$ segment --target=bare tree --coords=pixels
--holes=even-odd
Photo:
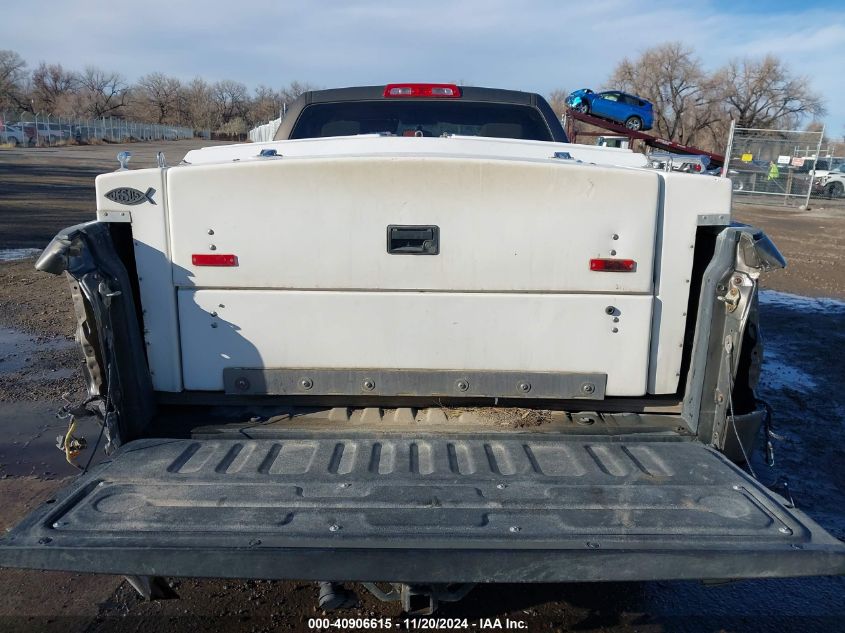
[[[310,83],[295,80],[278,90],[262,84],[257,87],[248,109],[247,120],[250,125],[262,124],[284,115],[284,108],[305,92],[318,88]]]
[[[218,123],[211,86],[201,78],[197,77],[184,87],[183,92],[182,106],[184,110],[183,115],[183,120],[196,129],[217,129]]]
[[[210,85],[200,77],[186,84],[160,72],[149,73],[130,86],[119,73],[90,66],[79,72],[67,70],[60,64],[40,63],[31,74],[26,71],[26,62],[14,51],[0,49],[0,108],[73,116],[98,118],[104,116],[129,117],[143,121],[174,125],[188,125],[198,129],[224,129],[232,135],[241,134],[243,127],[277,118],[285,103],[290,103],[304,92],[316,88],[307,82],[295,81],[278,89],[263,85],[258,87],[252,97],[243,83],[226,79]]]
[[[31,100],[35,110],[49,113],[68,114],[67,109],[70,105],[71,98],[78,85],[78,78],[76,74],[63,68],[60,64],[47,64],[43,62],[32,72],[31,83]]]
[[[158,72],[153,72],[140,78],[133,88],[131,102],[133,115],[148,121],[152,121],[162,124],[181,124],[184,107],[181,102],[184,97],[182,83],[176,78],[170,77]]]
[[[714,80],[719,97],[725,102],[727,111],[740,127],[759,128],[794,127],[807,115],[817,117],[826,114],[822,98],[812,90],[808,77],[794,76],[780,59],[771,54],[759,59],[734,60],[715,74]]]
[[[120,115],[126,103],[128,95],[128,87],[121,75],[115,72],[109,72],[89,65],[79,77],[79,88],[74,99],[74,109],[76,114],[90,117],[115,116]]]
[[[27,77],[26,68],[26,63],[19,54],[11,50],[0,50],[0,109],[7,108],[27,109],[28,100],[25,96],[25,85]]]
[[[281,116],[281,111],[284,100],[280,91],[277,91],[265,85],[259,85],[256,89],[250,105],[248,119],[251,124],[262,124]]]
[[[809,123],[804,127],[804,131],[815,133],[823,133],[822,140],[822,144],[829,144],[831,140],[829,136],[826,134],[826,130],[823,122],[816,119],[809,121]]]
[[[223,134],[235,139],[242,138],[248,132],[248,126],[245,120],[240,117],[236,117],[221,126],[218,131]]]
[[[215,83],[211,88],[211,94],[215,109],[220,125],[225,124],[236,118],[244,118],[247,112],[249,99],[248,92],[246,86],[242,83],[231,80],[223,80]]]
[[[569,93],[563,89],[556,89],[548,94],[548,102],[559,119],[562,117],[566,110],[566,99]]]
[[[722,116],[717,107],[712,81],[707,77],[693,51],[679,42],[670,42],[646,50],[637,58],[633,60],[626,58],[615,69],[608,82],[613,87],[633,93],[650,101],[654,106],[655,128],[660,135],[682,143],[689,143],[702,136],[702,132]]]
[[[310,83],[297,80],[295,80],[281,89],[282,102],[286,104],[290,104],[305,92],[318,89],[318,87]]]

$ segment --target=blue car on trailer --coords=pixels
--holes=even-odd
[[[567,106],[578,112],[588,114],[622,124],[627,128],[634,131],[647,130],[653,128],[653,108],[650,102],[635,95],[631,95],[620,91],[611,90],[597,93],[589,89],[581,89],[570,94],[566,101]]]

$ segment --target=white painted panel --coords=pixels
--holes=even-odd
[[[182,390],[178,327],[175,292],[170,262],[164,169],[145,169],[114,172],[97,176],[96,183],[98,220],[108,222],[124,220],[118,213],[128,211],[131,215],[133,237],[147,355],[153,386],[155,390],[173,392]],[[103,195],[116,187],[131,187],[143,192],[152,187],[155,191],[151,196],[156,203],[145,202],[130,206],[111,201]]]
[[[517,292],[521,291],[651,293],[659,175],[653,171],[601,167],[558,160],[526,161],[472,158],[359,156],[350,158],[267,159],[263,161],[172,168],[168,173],[168,195],[175,283],[182,286],[323,289],[419,289]],[[440,229],[441,254],[434,256],[390,255],[385,247],[388,224],[437,225]],[[590,258],[613,257],[637,260],[635,273],[600,273],[589,271]],[[193,253],[237,254],[237,268],[194,267],[190,259]]]
[[[732,189],[730,179],[677,173],[664,173],[664,198],[658,233],[658,253],[655,273],[657,279],[649,373],[649,393],[658,394],[676,393],[682,358],[693,263],[695,236],[699,215],[720,215],[725,217],[725,224],[730,222]]]
[[[613,148],[590,145],[470,136],[429,137],[415,138],[372,135],[358,135],[349,137],[332,137],[214,146],[188,152],[184,160],[192,165],[239,161],[254,160],[262,150],[271,149],[286,157],[304,157],[358,155],[430,155],[487,157],[517,159],[543,159],[552,157],[555,152],[567,152],[576,160],[594,164],[631,167],[646,167],[649,161],[643,154],[626,149]]]
[[[643,295],[587,295],[463,293],[287,291],[267,290],[183,289],[178,291],[185,389],[197,390],[223,390],[222,372],[225,367],[282,368],[305,367],[330,368],[390,368],[599,372],[608,374],[607,395],[643,396],[646,389],[652,297]],[[611,304],[620,312],[618,323],[604,311]]]

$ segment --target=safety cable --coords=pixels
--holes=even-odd
[[[106,429],[111,401],[113,384],[112,377],[112,371],[114,364],[114,351],[112,345],[108,345],[108,353],[106,379],[106,393],[103,404],[101,425],[97,440],[91,451],[86,464],[84,468],[76,463],[76,459],[87,446],[84,438],[76,438],[73,434],[77,428],[77,420],[74,412],[83,410],[92,402],[102,398],[98,395],[89,397],[76,407],[67,397],[70,394],[63,394],[62,398],[66,404],[55,414],[58,419],[69,419],[68,427],[63,436],[59,436],[57,447],[62,450],[68,463],[80,470],[85,474],[88,470],[99,447]],[[112,316],[110,302],[107,302],[106,309],[109,332],[113,332]]]
[[[109,357],[107,371],[106,396],[104,401],[103,416],[101,427],[96,443],[83,470],[83,474],[86,473],[97,451],[105,430],[107,424],[113,384],[112,377],[112,369],[115,361],[113,345],[109,344]],[[109,332],[112,333],[112,338],[114,332],[112,319],[111,300],[105,303],[107,315]]]
[[[111,374],[112,364],[109,362],[107,373],[107,391],[104,403],[104,414],[97,440],[90,454],[87,462],[81,473],[85,474],[90,466],[102,440],[106,426],[106,419],[108,415],[111,391]]]
[[[732,394],[734,386],[733,381],[733,363],[732,359],[733,345],[730,344],[726,346],[727,353],[725,358],[728,364],[727,368],[728,384],[728,404],[730,415],[730,423],[735,435],[746,465],[750,473],[755,480],[758,479],[741,439],[735,421],[734,408],[732,398]]]

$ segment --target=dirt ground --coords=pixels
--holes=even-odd
[[[840,263],[845,252],[845,200],[829,200],[821,198],[811,200],[810,209],[802,211],[795,207],[762,206],[740,203],[734,204],[734,219],[764,229],[788,260],[787,268],[775,274],[768,275],[763,282],[763,287],[810,296],[823,296],[845,299],[845,270]]]
[[[219,143],[181,140],[156,143],[143,143],[37,148],[0,149],[0,249],[44,247],[59,229],[94,219],[95,199],[93,186],[96,175],[118,169],[116,154],[124,150],[132,152],[129,168],[152,167],[156,165],[156,155],[159,150],[164,153],[169,164],[177,164],[189,150]]]
[[[845,375],[845,301],[845,272],[838,262],[845,254],[845,206],[818,201],[810,211],[737,204],[735,218],[764,228],[784,252],[791,268],[765,277],[761,309],[767,346],[761,395],[774,406],[778,434],[776,465],[768,469],[757,455],[752,462],[762,481],[773,485],[787,476],[798,506],[838,537],[845,538],[845,395],[841,386]],[[796,631],[840,631],[845,612],[845,580],[839,577],[739,582],[715,587],[689,582],[477,586],[461,603],[443,606],[440,617],[507,617],[526,624],[528,631]],[[55,418],[63,393],[73,400],[84,388],[73,338],[73,318],[65,279],[35,272],[30,259],[0,263],[0,505],[0,529],[8,529],[77,473],[54,446],[67,421]],[[187,579],[168,579],[180,599],[144,603],[124,580],[117,577],[1,569],[0,578],[0,631],[308,631],[307,619],[318,614],[316,589],[310,583]],[[94,175],[116,167],[115,154],[122,146],[0,151],[0,260],[5,249],[41,248],[60,228],[92,218]],[[398,617],[398,606],[380,603],[360,587],[352,586],[362,601],[358,607],[342,612],[342,616]],[[132,166],[152,165],[158,145],[132,144]],[[173,141],[163,146],[171,164],[198,143]],[[93,439],[97,428],[85,421],[79,433]]]

